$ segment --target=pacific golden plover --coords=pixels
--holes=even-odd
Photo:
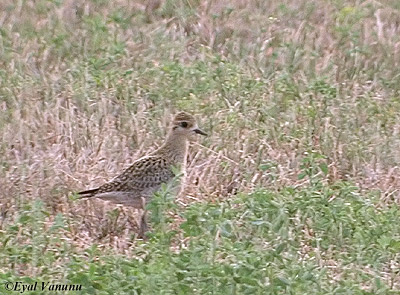
[[[160,148],[148,155],[137,160],[121,174],[109,182],[99,187],[77,193],[82,198],[97,198],[115,203],[133,207],[144,210],[146,205],[154,193],[158,191],[163,183],[167,184],[173,180],[175,176],[174,169],[177,168],[184,172],[188,147],[188,140],[191,135],[195,133],[203,135],[208,135],[198,127],[195,118],[191,115],[184,112],[180,112],[173,119],[171,128],[164,143]],[[147,229],[146,216],[145,211],[142,214],[139,229],[139,235],[143,236]]]

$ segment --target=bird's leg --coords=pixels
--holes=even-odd
[[[140,218],[139,231],[138,237],[144,239],[146,239],[146,235],[145,235],[148,230],[147,219],[147,210],[145,209],[146,203],[146,199],[142,197],[141,199],[142,201],[142,206]]]
[[[147,220],[147,211],[143,211],[141,215],[140,222],[139,234],[138,237],[144,239],[146,239],[146,232],[148,231]]]

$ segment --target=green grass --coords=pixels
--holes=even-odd
[[[1,274],[2,281],[43,282],[51,281],[82,285],[82,294],[298,294],[397,294],[400,241],[400,209],[396,204],[380,207],[380,193],[361,194],[358,188],[346,182],[325,185],[317,180],[301,189],[289,187],[278,193],[263,189],[249,195],[241,194],[229,200],[212,203],[198,203],[178,212],[166,192],[157,196],[150,206],[154,229],[148,242],[139,243],[129,251],[129,255],[117,255],[108,249],[93,245],[84,249],[75,248],[67,237],[71,234],[67,224],[71,222],[59,213],[48,227],[47,219],[50,214],[46,212],[41,201],[36,201],[17,216],[14,224],[6,227],[0,237],[3,248],[0,257],[1,265],[10,265],[9,270]],[[184,219],[178,232],[173,226],[174,220],[170,218],[171,208]],[[27,272],[31,275],[16,275]],[[170,213],[165,215],[167,207]]]
[[[83,293],[158,294],[391,294],[400,293],[398,212],[400,177],[400,111],[399,31],[400,9],[397,0],[377,1],[241,1],[237,0],[215,1],[182,0],[118,1],[89,0],[85,1],[9,1],[0,2],[0,275],[2,280],[32,282],[36,280],[83,284]],[[153,235],[147,243],[135,238],[137,226],[129,211],[98,201],[77,201],[68,197],[75,192],[101,184],[117,175],[134,160],[160,145],[172,114],[181,110],[196,114],[200,126],[211,135],[192,144],[188,160],[186,188],[174,201],[159,199],[151,204]]]

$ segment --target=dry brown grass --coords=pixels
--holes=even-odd
[[[115,1],[81,1],[58,2],[42,1],[3,1],[0,5],[0,195],[2,222],[13,221],[14,213],[29,199],[43,199],[53,213],[61,212],[76,222],[70,225],[73,240],[89,244],[93,241],[108,242],[122,251],[130,245],[126,237],[135,225],[129,225],[127,216],[121,215],[117,223],[107,213],[113,206],[97,201],[83,203],[67,199],[72,192],[96,186],[115,176],[135,159],[160,145],[172,112],[182,109],[196,114],[211,137],[192,145],[189,159],[187,188],[179,197],[180,204],[229,198],[232,193],[253,191],[258,186],[278,190],[285,186],[299,186],[305,181],[297,179],[305,152],[313,150],[328,157],[329,180],[346,179],[355,182],[364,189],[382,189],[385,202],[398,201],[400,184],[399,155],[400,13],[397,1],[344,1],[206,1]],[[269,165],[265,172],[259,167],[263,164]]]

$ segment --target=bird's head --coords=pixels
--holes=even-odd
[[[198,134],[205,135],[206,137],[207,133],[198,128],[195,118],[191,115],[185,112],[178,112],[180,113],[176,114],[173,120],[172,129],[173,134],[176,134],[187,135],[188,137],[193,134]]]

